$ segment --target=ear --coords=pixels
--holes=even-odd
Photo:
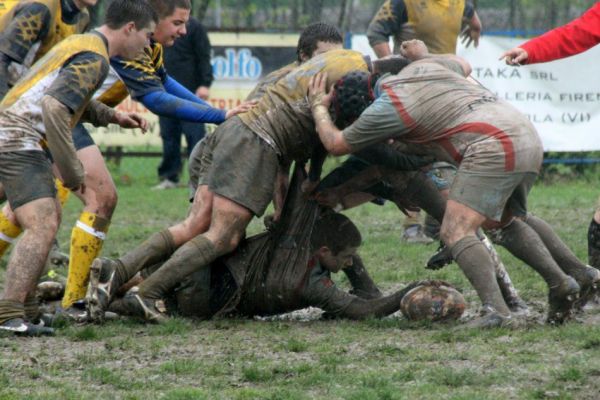
[[[303,63],[310,59],[310,57],[309,57],[302,51],[300,51],[299,54],[300,59],[301,63]]]
[[[133,32],[134,30],[138,30],[136,28],[135,22],[131,21],[127,23],[126,23],[123,28],[126,33],[129,34]]]

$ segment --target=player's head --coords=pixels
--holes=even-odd
[[[297,47],[297,53],[298,61],[302,63],[317,55],[333,49],[341,49],[343,44],[343,39],[341,33],[335,26],[321,22],[317,22],[306,27],[302,32],[299,39]]]
[[[334,86],[334,92],[331,106],[331,110],[334,116],[334,121],[337,127],[342,129],[353,123],[360,115],[374,100],[374,93],[373,89],[375,82],[373,75],[363,71],[356,70],[348,73],[338,80]]]
[[[154,28],[154,26],[158,21],[158,17],[157,15],[146,0],[113,0],[108,7],[104,19],[104,25],[113,30],[119,29],[132,21],[135,25],[136,29]]]
[[[115,36],[109,34],[109,48],[113,49],[114,54],[122,57],[126,59],[131,59],[137,57],[148,43],[158,20],[157,16],[146,0],[113,0],[108,7],[106,12],[104,25],[99,29],[106,29],[115,33]]]
[[[190,17],[191,8],[191,4],[190,0],[148,0],[152,7],[158,15],[159,19],[158,23],[154,32],[154,40],[166,47],[172,46],[176,39],[186,34],[186,24]]]
[[[356,253],[357,248],[361,245],[362,239],[361,235],[357,228],[352,221],[342,214],[332,212],[328,212],[319,217],[315,224],[311,238],[311,246],[319,261],[324,268],[332,272],[337,272],[342,269],[352,265],[352,258]]]

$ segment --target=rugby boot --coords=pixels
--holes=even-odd
[[[426,236],[421,225],[412,225],[407,227],[404,232],[401,238],[405,243],[414,244],[429,244],[434,241],[431,237]]]
[[[9,332],[21,336],[49,336],[54,335],[54,329],[41,325],[36,325],[26,321],[21,318],[14,318],[3,322],[5,323],[0,324],[0,332]]]
[[[105,258],[98,258],[93,261],[90,271],[90,280],[86,296],[87,308],[90,320],[94,322],[103,322],[105,312],[117,291],[124,282],[119,282],[117,271],[118,261]]]
[[[548,297],[549,308],[548,312],[547,321],[549,324],[558,325],[563,323],[572,317],[573,306],[579,295],[580,291],[580,287],[574,279],[568,276],[559,286],[550,287]]]
[[[41,301],[54,301],[62,299],[64,293],[65,287],[64,283],[51,281],[47,281],[37,284],[36,295]]]
[[[447,265],[451,264],[454,261],[450,250],[444,243],[440,242],[440,245],[438,249],[429,259],[426,266],[427,269],[436,270],[440,269]]]
[[[572,277],[576,280],[580,287],[580,294],[575,304],[575,308],[582,309],[588,301],[594,298],[598,291],[600,284],[600,271],[590,266],[586,266],[585,269],[569,274]]]
[[[600,269],[600,224],[596,223],[594,219],[592,219],[588,231],[588,261],[591,266],[595,268]]]
[[[82,324],[90,321],[89,314],[86,309],[87,307],[84,300],[79,300],[69,307],[65,308],[58,306],[55,312],[54,317],[52,321],[52,325],[55,326],[55,324],[60,325],[64,322]]]
[[[505,297],[505,301],[507,305],[513,314],[525,316],[529,315],[529,308],[525,302],[519,297],[517,296],[518,297],[513,297],[509,298]]]
[[[489,329],[506,327],[507,328],[517,328],[523,326],[523,321],[511,315],[503,315],[490,305],[484,305],[481,310],[480,316],[456,328],[461,329]]]
[[[165,321],[169,318],[166,313],[166,308],[163,301],[145,298],[139,295],[134,288],[123,297],[114,301],[110,305],[109,310],[120,315],[125,315],[140,318],[147,322],[156,323],[160,323]]]

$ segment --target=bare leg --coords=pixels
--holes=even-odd
[[[24,234],[16,246],[7,268],[4,298],[24,302],[28,293],[35,290],[35,286],[42,270],[52,241],[57,231],[59,223],[59,208],[55,199],[49,198],[44,198],[35,200],[20,207],[14,212],[20,224],[24,229]]]

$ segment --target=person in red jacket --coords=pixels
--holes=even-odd
[[[520,46],[507,51],[500,57],[509,65],[531,64],[551,61],[568,57],[581,53],[600,43],[600,2],[597,2],[580,17],[565,25],[556,28],[538,37],[531,39]],[[588,231],[588,253],[590,265],[600,269],[600,198]]]
[[[531,64],[551,61],[568,57],[581,53],[600,43],[600,2],[598,2],[588,10],[580,17],[565,25],[556,28],[538,37],[531,39],[520,46],[507,51],[500,57],[509,65]]]

